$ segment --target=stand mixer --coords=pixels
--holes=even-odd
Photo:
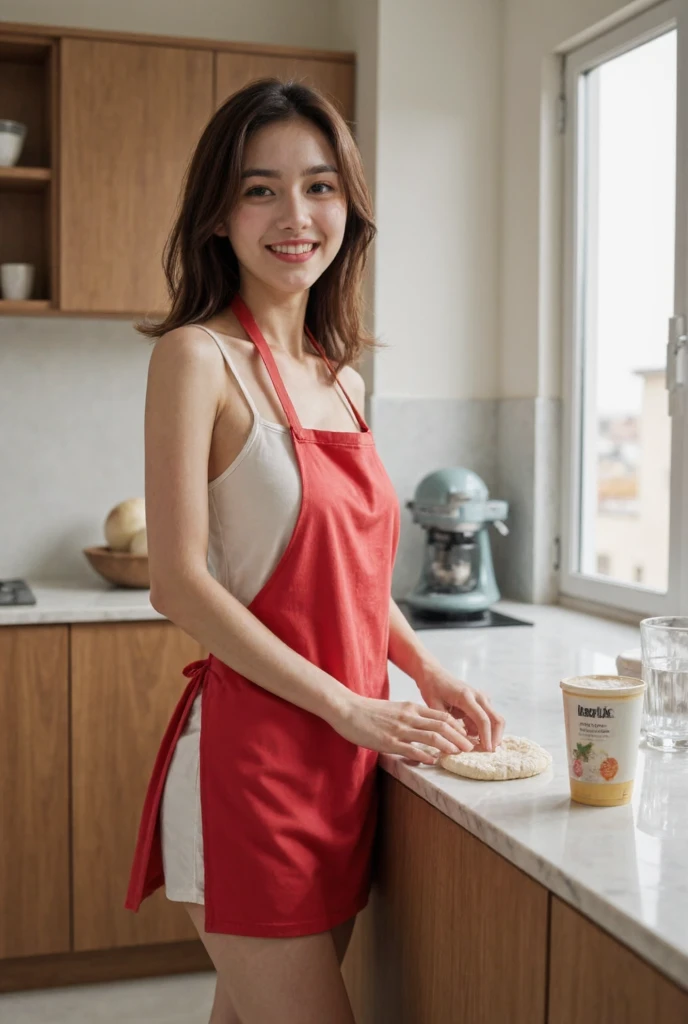
[[[424,477],[416,488],[413,500],[405,504],[413,513],[413,520],[427,531],[424,564],[419,582],[404,601],[418,613],[462,617],[483,614],[501,596],[495,579],[488,528],[491,522],[502,536],[509,532],[504,522],[508,514],[508,502],[500,500],[489,500],[489,491],[483,480],[475,473],[460,466],[436,471]]]

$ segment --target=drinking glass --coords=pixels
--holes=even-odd
[[[644,727],[646,742],[651,747],[665,751],[688,751],[688,617],[668,616],[644,619],[640,624],[643,678],[646,684],[644,716]]]

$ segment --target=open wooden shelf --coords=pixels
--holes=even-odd
[[[28,300],[12,300],[0,299],[0,315],[38,315],[52,309],[51,304],[49,300],[30,299]]]
[[[47,186],[52,178],[51,168],[14,166],[8,167],[2,166],[0,170],[0,188],[25,191],[39,190]]]
[[[49,311],[56,292],[55,266],[56,262],[56,205],[54,169],[57,165],[56,44],[48,37],[21,33],[15,39],[0,29],[0,108],[3,117],[26,125],[26,136],[17,165],[0,167],[0,263],[26,263],[35,266],[34,289],[27,301],[0,300],[0,313],[12,315],[44,315]]]

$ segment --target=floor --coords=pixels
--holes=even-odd
[[[130,1024],[208,1024],[215,985],[215,972],[205,972],[169,977],[93,985],[67,987],[0,995],[0,1024]]]

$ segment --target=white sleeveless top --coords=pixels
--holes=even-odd
[[[287,546],[297,520],[302,496],[301,478],[289,427],[267,420],[261,416],[250,393],[238,373],[227,346],[214,331],[196,323],[215,341],[251,409],[253,422],[248,438],[236,458],[222,473],[208,484],[208,568],[214,578],[247,607],[267,580]],[[195,700],[174,752],[166,780],[161,807],[161,839],[166,896],[171,900],[198,903],[204,903],[204,877],[199,775],[199,753],[202,689]],[[359,424],[337,381],[336,388],[357,429]]]

